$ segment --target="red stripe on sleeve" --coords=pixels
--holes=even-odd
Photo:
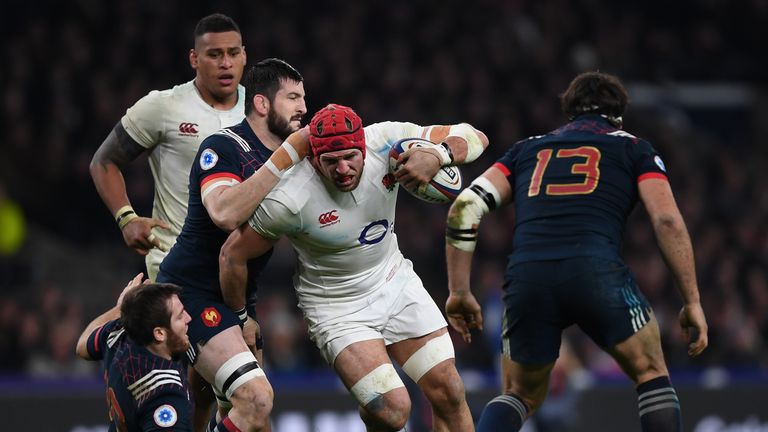
[[[511,176],[511,172],[506,166],[499,162],[497,162],[492,166],[498,169],[507,177]]]
[[[208,176],[204,178],[201,182],[201,190],[204,185],[211,181],[223,178],[229,178],[239,181],[237,182],[242,182],[242,178],[234,174],[227,172],[223,172],[219,173],[215,173]]]
[[[104,326],[102,324],[102,326],[98,328],[95,332],[94,339],[94,350],[95,352],[99,352],[100,348],[99,345],[99,335],[101,331],[102,331]]]
[[[643,174],[638,177],[637,182],[639,183],[645,180],[652,179],[659,179],[661,180],[668,181],[668,177],[665,175],[660,173],[650,172],[652,173],[647,173]]]
[[[235,426],[228,416],[224,418],[220,424],[224,427],[226,431],[231,432],[241,432],[241,430]]]

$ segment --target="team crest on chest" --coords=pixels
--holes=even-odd
[[[387,173],[382,179],[382,183],[389,192],[393,191],[397,183],[395,178],[392,173]]]

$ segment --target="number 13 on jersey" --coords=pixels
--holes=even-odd
[[[600,175],[599,163],[601,158],[601,153],[597,148],[590,146],[583,146],[578,148],[568,149],[559,149],[554,157],[559,158],[573,158],[578,157],[587,158],[582,162],[574,162],[571,167],[571,174],[584,176],[583,182],[577,183],[547,184],[545,190],[545,195],[572,195],[589,194],[593,192],[597,186]],[[543,179],[548,165],[552,157],[553,149],[542,149],[537,154],[537,163],[531,178],[528,194],[529,198],[540,194]]]

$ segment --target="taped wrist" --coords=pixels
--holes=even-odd
[[[454,157],[452,152],[450,148],[447,143],[443,142],[433,148],[438,152],[440,158],[441,166],[448,166],[454,164]]]
[[[479,136],[473,127],[466,123],[461,123],[456,125],[451,126],[447,137],[458,137],[464,139],[467,144],[467,154],[464,163],[472,162],[480,156],[484,150],[484,148]]]
[[[458,249],[469,252],[474,251],[476,245],[478,226],[483,216],[490,211],[498,207],[500,203],[500,195],[491,182],[484,177],[479,177],[472,182],[469,187],[463,190],[456,199],[449,214],[446,231],[446,242]]]
[[[116,222],[121,230],[129,223],[138,217],[131,205],[127,205],[122,207],[116,211],[114,216]]]
[[[278,170],[285,171],[293,165],[299,162],[301,158],[294,147],[287,141],[284,141],[279,148],[274,151],[269,160]]]
[[[241,327],[244,325],[248,318],[246,307],[243,307],[243,308],[233,312],[239,317]]]

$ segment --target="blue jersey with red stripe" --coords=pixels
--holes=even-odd
[[[131,340],[118,319],[106,323],[92,332],[87,340],[87,350],[92,360],[104,360],[104,377],[106,384],[106,397],[110,420],[110,431],[129,432],[140,431],[192,431],[191,419],[192,403],[189,397],[186,365],[179,360],[169,360],[156,355]]]
[[[252,175],[271,155],[272,151],[265,147],[252,130],[246,119],[240,124],[220,130],[202,141],[190,173],[188,213],[180,234],[175,244],[161,263],[157,281],[177,284],[185,290],[200,290],[209,292],[221,298],[219,280],[219,251],[230,234],[220,228],[213,222],[203,204],[201,194],[202,185],[211,182],[236,180],[242,182]],[[271,255],[271,252],[249,262],[248,297],[252,298],[256,289],[256,278],[266,265]]]
[[[666,170],[661,158],[651,144],[617,128],[600,115],[589,114],[580,116],[562,127],[545,135],[532,137],[517,143],[501,157],[495,166],[504,172],[511,185],[515,208],[515,227],[510,264],[529,261],[561,259],[583,256],[593,256],[622,261],[619,254],[626,220],[639,199],[637,183],[649,178],[667,179]]]

